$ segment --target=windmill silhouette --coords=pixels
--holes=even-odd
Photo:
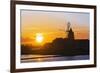
[[[70,21],[69,23],[68,21],[67,27],[68,27],[66,31],[68,34],[68,38],[66,39],[70,40],[74,40],[74,33],[71,27]]]
[[[70,40],[74,40],[74,33],[71,27],[71,25],[69,21],[67,24],[67,29],[64,30],[60,29],[60,30],[65,32],[66,34],[66,39]]]

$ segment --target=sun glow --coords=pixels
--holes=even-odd
[[[42,43],[43,41],[43,34],[41,33],[37,33],[36,36],[36,42],[38,43]]]

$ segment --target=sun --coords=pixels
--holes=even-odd
[[[43,39],[43,34],[41,33],[37,33],[36,36],[36,42],[38,43],[42,43],[44,38]]]

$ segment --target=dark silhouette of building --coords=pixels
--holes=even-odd
[[[69,23],[68,21],[66,33],[67,33],[67,39],[70,40],[74,40],[74,33],[71,27],[70,21]]]
[[[70,30],[68,32],[68,39],[70,40],[74,40],[74,33],[71,27]]]

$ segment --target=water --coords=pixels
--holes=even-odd
[[[25,63],[26,62],[44,62],[57,61],[63,61],[76,60],[88,60],[89,59],[89,55],[83,55],[71,56],[67,56],[53,55],[21,55],[21,62]]]

